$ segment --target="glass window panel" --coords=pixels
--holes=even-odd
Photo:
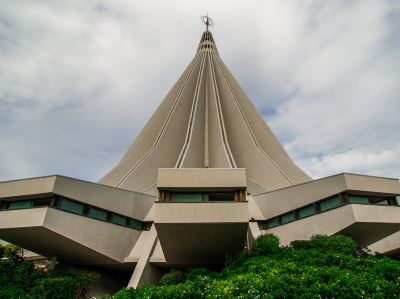
[[[149,223],[145,224],[145,229],[148,231],[151,229],[152,223]]]
[[[132,219],[131,222],[131,228],[138,229],[138,230],[142,230],[142,223],[138,221]]]
[[[67,210],[70,211],[81,214],[83,213],[84,205],[73,201],[69,200],[63,198],[61,204],[61,209]]]
[[[396,205],[399,205],[399,197],[395,197],[395,199],[394,197]]]
[[[321,211],[323,211],[340,206],[341,205],[339,196],[337,196],[320,202]]]
[[[287,214],[286,214],[282,216],[282,224],[285,223],[289,222],[294,220],[294,213],[292,212]]]
[[[15,209],[30,208],[32,203],[32,201],[25,201],[21,202],[12,202],[10,205],[9,209]]]
[[[208,201],[208,194],[202,194],[202,201]]]
[[[230,193],[210,193],[209,196],[209,201],[234,201],[234,192]]]
[[[171,196],[171,201],[202,201],[202,194],[186,194],[172,193]]]
[[[349,195],[349,202],[351,203],[355,203],[368,204],[369,202],[367,197],[359,196],[357,196]]]
[[[120,224],[126,226],[127,220],[127,218],[116,214],[114,214],[113,213],[112,222],[116,224]]]
[[[269,220],[267,223],[267,228],[271,228],[276,226],[278,225],[277,218],[276,218]]]
[[[299,214],[300,218],[301,218],[315,214],[314,206],[312,205],[307,207],[306,207],[299,210]]]
[[[387,205],[387,198],[381,197],[368,197],[370,203],[373,204],[382,204]]]
[[[32,205],[33,207],[50,206],[52,199],[53,198],[48,198],[44,199],[40,199],[36,200],[33,201],[33,205]]]
[[[263,228],[263,223],[262,222],[258,222],[258,226],[261,231]]]
[[[107,221],[107,211],[106,211],[92,207],[90,208],[89,217],[90,217]]]
[[[375,202],[375,204],[382,205],[388,205],[388,204],[387,200],[383,200],[381,201]]]

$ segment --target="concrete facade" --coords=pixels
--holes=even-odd
[[[350,236],[361,246],[371,245],[376,250],[392,256],[400,255],[400,213],[400,209],[396,198],[400,193],[399,179],[383,178],[343,173],[314,181],[295,165],[238,83],[221,60],[211,32],[205,31],[202,36],[194,58],[117,165],[95,183],[75,179],[57,175],[5,182],[0,182],[0,238],[30,250],[50,259],[55,257],[64,264],[89,267],[103,271],[129,271],[130,280],[127,286],[136,288],[148,283],[157,284],[164,273],[172,268],[180,269],[191,266],[222,267],[226,254],[251,249],[252,239],[264,234],[276,234],[285,246],[292,241],[308,239],[315,234],[342,234]]]

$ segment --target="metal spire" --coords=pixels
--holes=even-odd
[[[206,25],[206,32],[208,32],[208,27],[210,27],[214,25],[214,24],[211,18],[208,17],[208,13],[207,12],[207,16],[202,16],[201,18],[202,22]]]

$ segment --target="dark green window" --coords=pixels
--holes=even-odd
[[[116,214],[114,214],[112,220],[112,222],[116,224],[120,224],[126,226],[127,222],[127,218]]]
[[[106,211],[102,210],[92,207],[90,208],[89,217],[90,217],[107,221],[107,215],[108,213]]]
[[[46,198],[44,199],[40,199],[34,200],[32,206],[35,207],[41,207],[50,206],[52,199],[53,198]]]
[[[285,223],[292,221],[296,218],[294,218],[294,213],[292,212],[284,215],[282,215],[282,224]]]
[[[386,205],[388,205],[387,198],[379,197],[369,197],[369,200],[371,204]]]
[[[30,208],[32,204],[32,201],[24,201],[22,202],[11,202],[9,209],[15,209]]]
[[[320,203],[321,211],[323,211],[340,206],[341,204],[339,196],[335,196],[335,197],[325,200],[321,202]]]
[[[380,205],[388,205],[388,203],[386,199],[381,201],[375,202],[375,204]]]
[[[263,228],[263,223],[262,222],[258,222],[258,226],[261,231]]]
[[[73,201],[69,200],[63,198],[61,204],[61,209],[68,210],[66,211],[71,211],[79,214],[83,214],[84,205]]]
[[[209,201],[234,201],[234,194],[233,192],[231,193],[209,193]]]
[[[132,228],[140,230],[142,230],[142,223],[138,221],[132,219],[131,222],[131,226],[130,224],[131,228]]]
[[[148,224],[144,224],[145,228],[145,230],[150,231],[152,224],[153,223],[146,223]]]
[[[202,201],[208,201],[209,199],[208,198],[208,194],[202,194]]]
[[[203,197],[202,194],[186,194],[172,193],[171,196],[171,201],[202,201]]]
[[[311,206],[305,207],[299,210],[299,217],[301,218],[315,214],[314,206],[312,204]]]
[[[271,228],[276,226],[278,225],[277,218],[276,218],[269,220],[267,223],[267,228]]]
[[[367,197],[359,196],[357,196],[349,195],[349,202],[351,203],[355,203],[368,204],[369,202]]]

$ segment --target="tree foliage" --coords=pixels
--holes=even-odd
[[[75,298],[80,295],[83,286],[88,286],[93,284],[99,280],[100,276],[97,272],[91,271],[79,271],[75,273],[68,271],[58,270],[46,271],[43,269],[37,269],[31,261],[25,261],[22,257],[23,249],[11,244],[12,245],[3,246],[5,255],[8,259],[0,261],[0,299],[18,298],[39,299],[66,299]]]
[[[272,235],[264,235],[254,240],[252,252],[237,255],[228,262],[226,268],[219,273],[197,268],[188,270],[185,275],[187,279],[182,283],[175,279],[173,283],[168,283],[158,287],[150,285],[135,289],[131,288],[120,290],[114,297],[106,296],[102,298],[128,299],[133,298],[159,299],[176,298],[305,298],[397,298],[400,294],[400,262],[381,255],[372,255],[366,250],[360,250],[351,238],[339,235],[329,237],[322,235],[313,236],[310,241],[296,241],[285,247],[279,247],[279,239]],[[176,271],[165,276],[178,276]]]

